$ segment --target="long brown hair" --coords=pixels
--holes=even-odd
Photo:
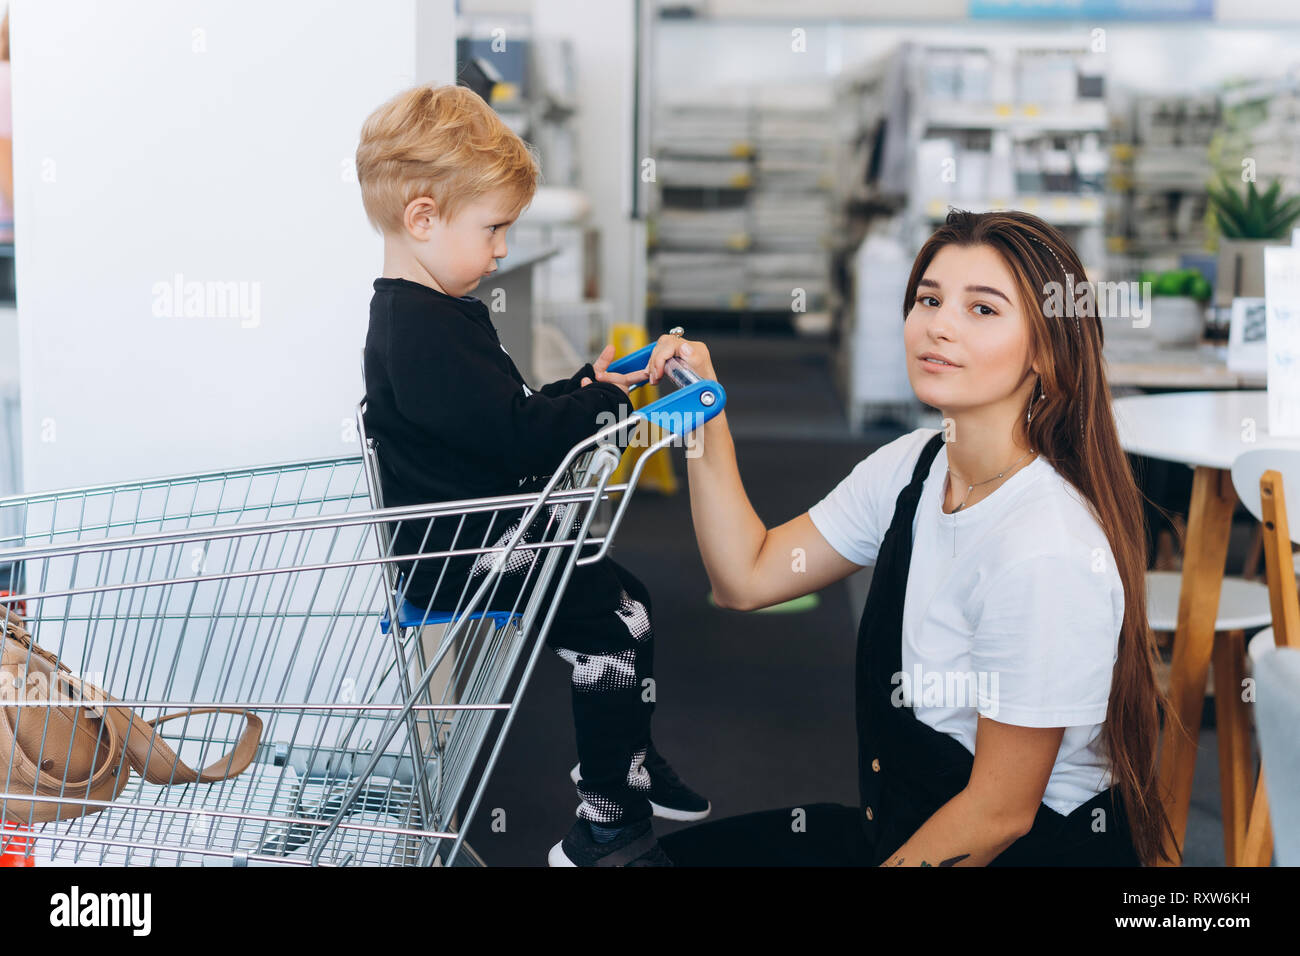
[[[905,318],[916,295],[918,284],[936,253],[945,245],[988,246],[998,252],[1014,275],[1027,316],[1031,355],[1040,360],[1043,399],[1035,402],[1031,424],[1026,424],[1028,406],[1018,419],[1025,443],[1043,457],[1089,501],[1110,545],[1124,592],[1125,606],[1102,741],[1132,833],[1135,850],[1144,866],[1171,859],[1166,848],[1177,844],[1159,792],[1157,756],[1161,711],[1182,727],[1156,679],[1157,648],[1147,618],[1145,580],[1147,552],[1143,498],[1118,439],[1102,357],[1103,331],[1095,309],[1077,318],[1048,306],[1051,281],[1064,296],[1084,287],[1085,269],[1069,242],[1056,228],[1035,215],[1017,211],[978,213],[953,210],[918,253],[908,281],[903,306]]]

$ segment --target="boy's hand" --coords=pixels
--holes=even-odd
[[[610,344],[605,346],[600,355],[592,364],[595,372],[597,381],[615,384],[627,393],[631,385],[648,380],[649,368],[626,374],[611,373],[607,371],[608,366],[614,358],[614,346]],[[592,379],[588,377],[583,377],[579,385],[584,386],[592,384]]]

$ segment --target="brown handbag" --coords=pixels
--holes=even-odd
[[[3,818],[15,823],[43,822],[73,818],[103,810],[103,806],[21,799],[3,793],[110,802],[123,792],[133,768],[151,784],[164,785],[217,782],[237,775],[249,766],[256,754],[262,731],[262,720],[251,712],[228,708],[195,708],[145,721],[100,689],[77,678],[55,655],[37,645],[13,610],[0,607],[5,626],[0,638],[0,700],[15,700],[14,694],[27,690],[18,699],[68,701],[67,705],[43,707],[0,707],[0,801]],[[176,718],[218,712],[243,714],[246,726],[232,751],[199,772],[191,769],[163,740],[156,729],[159,724]]]

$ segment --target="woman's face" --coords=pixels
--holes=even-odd
[[[904,336],[909,380],[919,400],[947,414],[1002,402],[1018,408],[1028,399],[1029,337],[1027,320],[1012,273],[992,247],[946,245],[937,252],[922,275],[905,321]],[[920,357],[928,352],[943,357],[956,367],[937,365]]]

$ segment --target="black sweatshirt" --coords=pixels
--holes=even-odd
[[[543,487],[572,446],[633,409],[620,387],[597,381],[590,362],[569,378],[531,390],[501,343],[483,302],[470,296],[456,298],[407,279],[377,278],[375,282],[364,354],[367,407],[364,418],[368,435],[375,441],[384,503],[388,507],[523,493]],[[406,521],[398,528],[394,552],[399,554],[501,546],[516,526],[523,509],[504,514],[438,518],[433,521]],[[453,611],[477,590],[483,563],[467,559],[427,559],[402,565],[409,582],[405,597],[414,604],[436,608]],[[621,587],[608,559],[574,569],[557,617],[607,617],[619,607]],[[491,605],[510,610],[527,567],[514,582],[504,579]],[[523,565],[535,552],[521,552],[512,565]],[[582,377],[593,379],[591,385],[579,386]],[[531,528],[525,540],[537,540]]]

